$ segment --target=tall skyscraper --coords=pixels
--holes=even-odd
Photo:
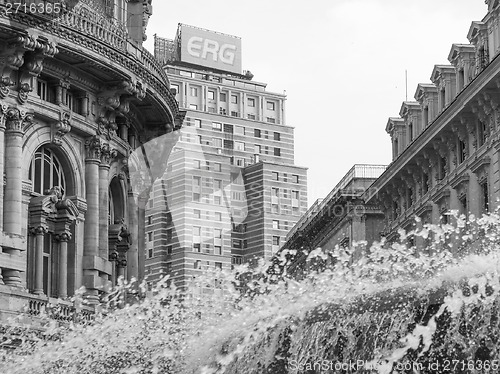
[[[174,41],[155,36],[155,57],[164,64],[173,92],[181,107],[187,110],[185,126],[168,160],[167,172],[155,185],[146,211],[146,276],[153,282],[167,274],[182,288],[203,269],[211,268],[228,269],[233,265],[248,262],[255,264],[259,258],[269,258],[280,248],[288,231],[307,209],[307,191],[306,168],[294,165],[293,127],[287,125],[285,119],[285,95],[266,91],[266,84],[253,81],[252,73],[241,71],[241,42],[239,38],[180,24]]]

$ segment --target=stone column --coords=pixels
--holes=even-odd
[[[146,248],[145,243],[146,243],[145,228],[145,210],[147,202],[149,197],[149,192],[147,195],[143,195],[139,197],[138,222],[138,258],[138,278],[139,282],[144,279],[145,263],[145,252]]]
[[[85,216],[84,237],[84,257],[91,259],[87,261],[93,262],[93,258],[97,257],[99,253],[99,168],[102,144],[99,136],[94,136],[87,140],[85,145],[87,152],[85,163],[85,173],[86,193],[87,211]],[[84,276],[87,280],[84,284],[87,288],[87,296],[90,303],[97,304],[99,298],[97,289],[92,289],[95,281],[98,276],[98,270],[91,268],[84,269]]]
[[[30,230],[31,234],[35,236],[35,251],[34,249],[35,257],[34,284],[33,291],[34,294],[43,294],[43,256],[44,236],[47,232],[46,228],[42,226],[38,226]]]
[[[109,256],[108,249],[109,211],[109,176],[110,164],[112,160],[116,155],[116,151],[110,149],[109,144],[104,144],[101,148],[101,154],[99,168],[99,256],[107,260]]]
[[[16,108],[9,108],[6,113],[5,153],[9,156],[5,158],[5,166],[6,182],[4,195],[3,218],[3,228],[6,233],[21,235],[23,223],[22,216],[22,149],[24,132],[23,131],[23,121],[32,120],[33,116],[25,113]],[[4,269],[3,273],[4,282],[6,285],[21,286],[21,278],[18,270]],[[3,250],[11,255],[20,256],[21,251],[18,249],[5,249]],[[3,180],[3,175],[0,176]]]
[[[138,201],[138,195],[130,191],[128,195],[128,201],[129,219],[128,226],[130,233],[131,244],[129,249],[127,253],[128,273],[128,281],[133,277],[138,278],[138,246],[139,240]]]
[[[3,215],[1,212],[3,212],[4,188],[4,162],[5,156],[4,158],[5,150],[5,125],[1,119],[0,120],[0,232],[4,231],[3,230]],[[0,282],[1,280],[1,273],[0,275]]]
[[[125,122],[125,123],[120,124],[119,129],[120,138],[126,142],[128,142],[128,133],[129,123]]]
[[[67,282],[68,274],[68,242],[71,238],[71,234],[68,232],[64,232],[56,235],[55,239],[59,244],[59,261],[58,284],[58,298],[65,299],[68,295],[68,280]]]

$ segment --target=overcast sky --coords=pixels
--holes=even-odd
[[[354,163],[389,164],[391,156],[390,140],[385,130],[388,117],[398,116],[401,104],[405,99],[405,70],[408,70],[408,99],[412,100],[418,83],[429,83],[434,64],[449,64],[447,59],[452,43],[468,43],[466,36],[472,21],[480,21],[486,13],[487,7],[483,0],[308,0],[255,0],[248,2],[229,0],[189,0],[177,2],[154,0],[153,13],[148,26],[147,48],[153,52],[153,34],[174,39],[178,22],[241,37],[242,41],[243,69],[253,72],[255,81],[268,83],[267,91],[287,93],[286,113],[288,125],[295,127],[295,164],[308,167],[309,206],[318,198],[326,196]]]

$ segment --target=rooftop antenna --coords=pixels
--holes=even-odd
[[[407,71],[405,68],[405,101],[408,101],[408,88],[407,75]]]

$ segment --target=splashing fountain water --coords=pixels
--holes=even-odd
[[[165,279],[155,288],[154,295],[134,304],[123,307],[123,296],[130,284],[121,284],[110,297],[109,313],[100,316],[91,324],[58,325],[42,317],[40,323],[45,329],[22,331],[15,327],[7,333],[18,340],[15,352],[2,352],[1,361],[7,373],[269,373],[358,372],[390,373],[473,372],[478,368],[493,373],[499,370],[500,343],[498,230],[500,218],[496,213],[478,220],[472,217],[467,221],[457,216],[457,227],[425,225],[420,232],[402,233],[400,243],[377,243],[354,264],[349,253],[336,248],[332,253],[314,250],[307,257],[312,271],[304,279],[296,280],[286,274],[286,268],[297,252],[285,251],[271,264],[261,263],[254,269],[241,266],[232,272],[208,271],[192,284],[188,292],[178,290]],[[424,251],[403,244],[408,234],[434,240]],[[213,287],[215,277],[222,291],[208,296],[198,292],[209,284]],[[447,244],[451,235],[460,236],[464,244],[458,248]],[[330,261],[335,266],[323,266]]]

